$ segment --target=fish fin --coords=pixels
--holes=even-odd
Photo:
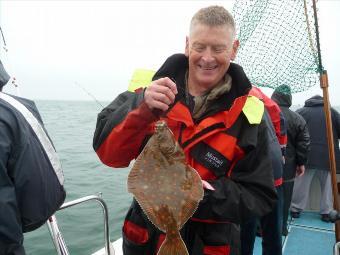
[[[179,232],[177,232],[178,234],[174,236],[172,236],[170,240],[168,237],[168,235],[167,235],[158,252],[157,255],[189,255],[189,254],[186,247],[184,242],[179,234]]]
[[[198,173],[195,169],[189,166],[187,166],[188,170],[188,172],[190,172],[193,184],[188,198],[187,199],[185,203],[182,207],[182,217],[180,218],[178,226],[180,230],[186,222],[191,218],[197,209],[200,201],[203,199],[204,193],[203,186],[201,178]]]

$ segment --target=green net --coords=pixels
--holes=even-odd
[[[303,91],[319,83],[319,74],[321,70],[316,40],[316,30],[312,0],[236,0],[233,9],[233,13],[238,30],[238,37],[240,41],[240,46],[236,60],[236,62],[242,66],[253,85],[261,87],[269,87],[274,89],[283,84],[291,87],[292,93]]]

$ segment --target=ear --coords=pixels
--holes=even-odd
[[[189,38],[187,35],[186,38],[185,53],[186,57],[189,57]]]
[[[237,53],[240,43],[239,40],[235,40],[233,43],[232,53],[231,55],[231,59],[232,61],[235,60]]]

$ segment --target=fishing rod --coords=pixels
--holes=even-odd
[[[5,39],[2,28],[1,27],[0,25],[0,30],[2,38],[4,44],[3,49],[7,52],[8,51]]]
[[[320,86],[323,92],[324,112],[325,112],[327,136],[329,157],[330,169],[331,178],[332,182],[333,200],[333,205],[335,210],[339,212],[340,208],[338,197],[338,193],[339,193],[337,185],[336,168],[335,153],[334,148],[333,133],[332,126],[331,109],[330,105],[328,87],[329,87],[327,71],[322,66],[320,41],[319,34],[318,18],[317,15],[316,1],[312,0],[313,4],[314,18],[314,23],[316,31],[316,39],[318,58],[318,69],[320,76]],[[340,223],[336,221],[335,225],[335,229],[336,241],[339,242],[340,240]]]
[[[87,94],[99,105],[103,108],[105,107],[98,101],[96,97],[87,90],[76,81],[74,83],[80,88]]]
[[[18,87],[17,81],[15,77],[10,75],[11,84],[13,85],[16,91],[16,95],[19,96],[20,96],[19,85]],[[4,34],[2,29],[0,25],[0,31],[2,39],[4,45],[3,48],[6,53],[8,53],[8,50]],[[11,65],[8,63],[7,63],[9,66],[9,70],[13,70],[11,68]],[[8,60],[7,62],[9,62]]]

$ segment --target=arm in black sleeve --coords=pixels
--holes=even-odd
[[[13,182],[9,175],[10,169],[7,169],[8,161],[10,158],[11,150],[13,150],[13,131],[8,124],[4,122],[0,118],[0,138],[1,136],[0,145],[0,254],[24,255],[25,253],[23,246],[23,236],[19,210],[16,198],[16,193]]]
[[[306,122],[301,115],[297,114],[297,115],[296,121],[295,119],[297,131],[296,136],[296,140],[295,142],[296,146],[295,151],[296,149],[296,164],[299,166],[303,165],[306,163],[309,150],[310,150],[310,136],[308,130],[308,128]]]
[[[126,92],[120,94],[117,98],[101,111],[98,115],[95,133],[94,132],[93,146],[96,151],[100,145],[110,133],[114,127],[123,122],[129,113],[137,108],[141,103],[144,97],[143,93],[138,94],[133,92],[126,91]]]
[[[255,215],[261,216],[271,211],[277,198],[274,186],[272,165],[269,150],[267,127],[263,119],[260,125],[251,125],[242,135],[243,144],[254,144],[246,148],[247,152],[243,158],[237,162],[230,177],[223,177],[213,181],[209,181],[215,190],[205,190],[205,195],[193,217],[201,219],[208,218],[218,221],[229,221],[237,223],[248,220]]]
[[[137,157],[148,136],[153,130],[150,129],[152,123],[158,119],[158,118],[148,107],[143,99],[143,95],[130,92],[125,92],[120,95],[98,115],[96,129],[93,140],[93,147],[101,161],[105,164],[112,167],[125,167],[129,165],[132,159]]]

